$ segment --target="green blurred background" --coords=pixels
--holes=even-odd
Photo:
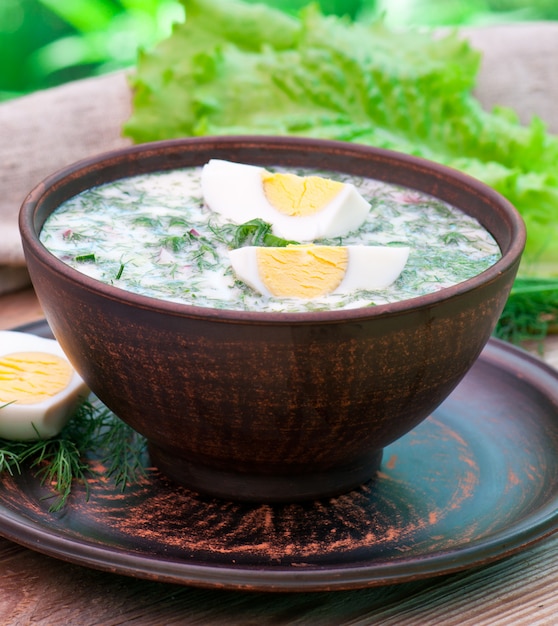
[[[184,10],[178,0],[0,0],[0,101],[73,80],[107,72],[134,64],[138,48],[151,46],[169,34],[173,23],[184,18]],[[558,20],[558,0],[407,0],[406,0],[323,0],[319,3],[325,13],[348,14],[351,19],[367,20],[382,16],[390,24],[400,26],[424,26],[473,25],[512,21],[545,20]],[[309,0],[268,0],[267,4],[292,12],[307,4]]]

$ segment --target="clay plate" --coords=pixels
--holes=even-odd
[[[522,550],[556,531],[558,518],[558,373],[526,352],[492,339],[475,365],[451,396],[421,425],[385,450],[381,472],[377,480],[337,498],[289,505],[253,505],[201,498],[149,469],[145,480],[120,494],[107,482],[94,482],[89,502],[79,488],[63,514],[48,513],[48,493],[29,472],[13,478],[5,475],[0,482],[0,534],[24,546],[70,562],[135,577],[190,585],[269,591],[298,591],[351,589],[419,579],[482,565]],[[50,335],[45,322],[25,328],[38,334]]]

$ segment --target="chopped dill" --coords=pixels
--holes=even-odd
[[[87,262],[93,262],[93,264],[96,260],[95,254],[93,253],[89,253],[87,254],[79,255],[75,256],[75,261],[80,263]]]
[[[71,230],[70,230],[63,232],[63,239],[67,241],[81,241],[88,238],[84,235],[78,232],[75,232]]]
[[[161,226],[161,219],[155,218],[149,216],[141,215],[133,218],[132,223],[139,226],[144,226],[148,228],[155,228]]]
[[[94,454],[104,468],[104,475],[111,478],[118,489],[123,490],[130,484],[142,477],[145,472],[143,461],[146,449],[146,440],[118,418],[97,399],[91,396],[88,400],[81,405],[67,425],[58,436],[48,439],[40,439],[32,441],[15,441],[0,439],[0,474],[6,472],[13,476],[21,473],[23,467],[28,467],[41,482],[41,484],[50,486],[55,500],[48,511],[57,512],[63,509],[67,503],[74,485],[78,482],[84,486],[87,498],[89,498],[89,479],[96,474],[88,459],[89,455]]]
[[[190,240],[184,235],[175,236],[177,235],[171,235],[163,238],[160,242],[161,246],[170,250],[176,252],[180,251],[186,244]]]
[[[457,245],[461,242],[468,242],[471,240],[463,234],[455,231],[451,231],[442,236],[442,241],[447,245]]]
[[[125,290],[159,299],[223,309],[289,311],[322,310],[344,306],[370,306],[423,295],[467,279],[492,265],[500,253],[495,241],[476,221],[454,208],[429,196],[370,179],[302,168],[297,172],[303,175],[316,174],[353,183],[371,204],[369,215],[358,229],[341,237],[319,241],[325,245],[406,245],[412,249],[405,271],[389,290],[371,294],[361,293],[358,299],[341,294],[325,296],[309,305],[293,300],[271,299],[242,287],[230,271],[229,250],[245,246],[284,246],[298,243],[274,235],[270,224],[263,219],[254,219],[241,224],[226,224],[205,205],[201,193],[200,166],[137,176],[96,187],[94,194],[86,190],[64,203],[44,224],[41,237],[53,254],[86,275]],[[76,263],[75,256],[96,252],[96,263]],[[68,241],[71,232],[87,233],[87,242]]]
[[[186,219],[178,217],[171,217],[170,221],[169,222],[169,227],[177,226],[186,228],[188,226],[188,222]]]

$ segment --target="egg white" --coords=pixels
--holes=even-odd
[[[0,399],[0,438],[15,440],[30,440],[53,437],[61,431],[77,406],[89,393],[87,386],[78,374],[74,371],[69,383],[65,388],[54,395],[40,402],[29,404],[15,402],[5,405]],[[27,333],[11,331],[0,331],[0,357],[19,352],[40,352],[49,353],[67,359],[62,349],[57,341],[32,335]]]
[[[306,216],[291,216],[281,213],[268,201],[263,189],[262,175],[266,170],[261,167],[216,159],[212,159],[203,167],[201,177],[202,193],[206,204],[213,211],[233,222],[239,224],[259,218],[271,224],[273,234],[284,239],[305,242],[344,235],[359,228],[367,217],[371,205],[363,198],[352,184],[345,183],[340,193],[320,211]]]
[[[410,249],[406,247],[371,246],[355,245],[346,247],[348,251],[348,262],[344,277],[331,294],[348,294],[364,290],[369,291],[386,289],[399,277],[407,262]],[[229,251],[229,256],[233,270],[238,278],[260,294],[269,297],[273,295],[263,281],[258,270],[257,246],[248,246]]]

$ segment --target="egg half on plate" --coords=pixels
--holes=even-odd
[[[349,246],[297,245],[282,247],[263,247],[249,246],[229,251],[232,268],[239,279],[263,295],[287,298],[312,299],[332,294],[347,294],[362,290],[385,289],[397,279],[407,262],[409,251],[408,247],[365,246],[359,245]]]
[[[89,393],[88,388],[67,360],[58,342],[26,333],[11,331],[0,331],[0,438],[15,440],[29,440],[53,437],[60,432],[78,405]]]
[[[202,169],[201,182],[204,201],[212,211],[235,223],[240,224],[259,218],[271,224],[273,234],[284,239],[302,242],[309,242],[320,239],[342,236],[359,228],[369,213],[370,205],[359,193],[352,184],[335,181],[317,176],[300,176],[290,173],[272,173],[261,167],[216,159],[212,159]]]

